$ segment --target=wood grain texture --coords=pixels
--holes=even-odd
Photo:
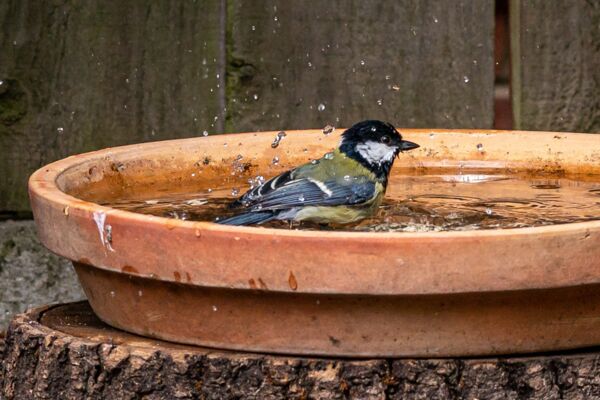
[[[511,40],[513,109],[516,129],[592,132],[600,132],[600,2],[592,0],[550,1],[538,0],[511,0]]]
[[[79,2],[74,0],[46,2],[9,0],[0,2],[0,116],[0,209],[17,211],[27,209],[26,181],[31,172],[49,162],[76,153],[122,144],[199,135],[205,130],[213,132],[220,128],[214,117],[222,117],[218,99],[218,84],[224,82],[220,53],[222,1],[208,0],[200,2],[153,2],[135,1]]]
[[[320,399],[600,399],[600,384],[597,377],[600,372],[600,356],[597,352],[529,357],[477,359],[381,359],[363,360],[289,357],[218,351],[163,342],[128,334],[106,326],[95,317],[86,303],[74,303],[51,308],[43,308],[16,316],[10,327],[6,340],[4,355],[0,354],[0,395],[8,399]]]
[[[273,0],[230,0],[228,16],[228,131],[240,131],[322,127],[328,124],[346,127],[361,119],[385,119],[401,127],[469,127],[490,128],[493,122],[493,31],[494,1],[371,1],[367,2],[355,0],[278,2]],[[326,107],[319,112],[319,103]]]

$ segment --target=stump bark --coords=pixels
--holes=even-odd
[[[320,399],[401,399],[593,399],[600,398],[600,353],[595,349],[572,353],[485,359],[372,359],[366,360],[293,357],[221,351],[154,340],[130,334],[111,328],[97,319],[86,302],[43,307],[16,316],[9,327],[0,366],[0,398],[11,399]]]

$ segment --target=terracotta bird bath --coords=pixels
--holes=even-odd
[[[310,231],[252,227],[235,227],[143,215],[102,206],[88,200],[92,192],[96,198],[118,197],[123,191],[170,186],[182,187],[201,178],[209,188],[228,179],[239,155],[243,156],[242,174],[270,176],[333,149],[339,141],[339,130],[327,137],[320,131],[289,131],[277,148],[270,147],[276,132],[225,135],[124,146],[70,157],[42,168],[30,178],[30,196],[40,239],[50,250],[72,260],[92,308],[105,323],[144,336],[209,347],[271,353],[361,357],[433,357],[505,354],[579,348],[600,344],[600,220],[530,228],[440,232],[385,232]],[[449,130],[400,130],[406,139],[422,144],[420,149],[401,156],[394,167],[399,171],[429,168],[480,168],[560,174],[600,175],[600,140],[592,134]],[[276,167],[271,163],[274,157],[280,157]]]

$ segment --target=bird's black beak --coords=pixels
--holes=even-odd
[[[420,147],[419,145],[413,142],[402,140],[401,143],[400,147],[400,151],[407,151],[415,149]]]

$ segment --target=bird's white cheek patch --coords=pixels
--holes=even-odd
[[[367,161],[372,164],[380,164],[383,162],[388,162],[393,160],[395,153],[395,148],[387,145],[383,143],[372,141],[365,142],[367,143],[357,145],[356,148],[359,154]]]

